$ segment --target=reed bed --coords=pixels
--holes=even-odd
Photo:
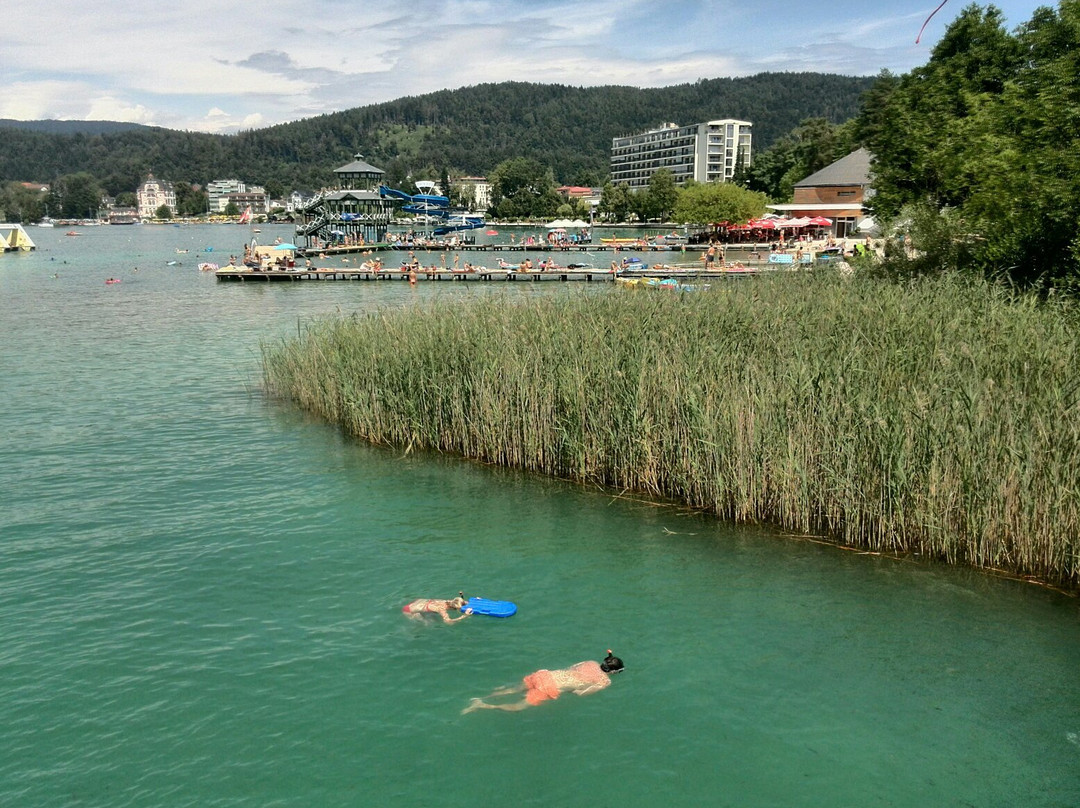
[[[499,464],[671,498],[731,520],[769,522],[877,551],[922,554],[954,562],[1006,570],[1075,589],[1080,581],[1080,323],[1075,308],[950,275],[901,285],[884,280],[787,275],[715,285],[709,293],[683,294],[647,289],[578,290],[514,301],[501,296],[315,321],[297,338],[263,348],[265,387],[369,441],[449,452]]]

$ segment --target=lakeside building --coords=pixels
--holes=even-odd
[[[634,190],[647,187],[652,174],[664,167],[671,171],[678,186],[692,180],[703,183],[731,181],[739,164],[748,168],[752,157],[752,123],[731,119],[721,119],[685,126],[667,122],[656,129],[632,135],[613,138],[610,163],[611,178],[614,184],[627,186]]]
[[[338,188],[326,190],[315,196],[297,211],[300,218],[295,231],[297,244],[303,248],[314,249],[335,244],[357,245],[383,242],[390,224],[393,204],[380,196],[378,189],[385,175],[384,171],[364,161],[362,154],[355,154],[354,161],[334,170]]]
[[[224,198],[225,204],[222,208],[222,212],[231,204],[235,205],[237,210],[243,212],[250,206],[253,215],[268,214],[268,197],[263,189],[252,187],[250,191],[227,194]]]
[[[451,183],[460,187],[466,200],[470,201],[471,209],[479,211],[486,211],[491,205],[491,183],[484,177],[465,176],[454,179]]]
[[[165,205],[175,214],[176,210],[176,199],[174,187],[170,182],[157,179],[150,173],[146,181],[138,187],[136,192],[138,216],[143,219],[154,219],[160,206]]]
[[[234,179],[227,180],[215,180],[208,183],[206,188],[209,210],[214,213],[223,213],[228,203],[228,195],[247,193],[247,188],[244,182]]]
[[[286,213],[292,215],[310,202],[313,198],[314,194],[308,191],[295,190],[286,198],[284,206]]]
[[[137,208],[127,207],[117,207],[113,206],[108,213],[108,223],[112,225],[132,225],[138,223],[139,217]]]
[[[871,155],[865,148],[860,148],[794,184],[793,201],[789,203],[767,205],[772,210],[795,218],[822,216],[833,220],[832,233],[838,238],[855,237],[874,231],[875,224],[865,204],[873,195],[870,170]]]

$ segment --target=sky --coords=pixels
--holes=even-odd
[[[885,68],[900,74],[926,63],[937,40],[970,0],[949,0],[930,22],[917,46],[919,29],[941,0],[811,0],[697,0],[319,0],[145,0],[133,3],[96,3],[83,0],[5,0],[0,18],[0,118],[124,121],[192,131],[232,133],[430,92],[492,82],[519,81],[579,86],[616,85],[655,88],[713,78],[747,76],[763,72],[804,71],[873,76]],[[1009,30],[1030,20],[1037,6],[1057,3],[998,0]]]

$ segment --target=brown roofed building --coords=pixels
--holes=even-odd
[[[795,218],[822,216],[833,220],[833,233],[840,238],[854,236],[873,227],[873,221],[867,212],[866,203],[873,195],[870,173],[871,154],[865,149],[860,148],[800,181],[794,185],[793,202],[785,204],[774,204],[767,206],[773,210]]]

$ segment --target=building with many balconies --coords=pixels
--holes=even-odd
[[[745,168],[750,165],[752,154],[752,123],[731,119],[723,119],[685,126],[667,122],[658,128],[637,134],[613,138],[610,165],[612,183],[636,189],[647,187],[653,174],[660,169],[668,169],[674,176],[676,184],[682,185],[691,180],[703,183],[731,181],[740,165]]]
[[[236,179],[227,180],[215,180],[208,183],[206,188],[209,210],[214,213],[223,213],[229,202],[228,195],[233,194],[240,194],[247,193],[246,183]]]

